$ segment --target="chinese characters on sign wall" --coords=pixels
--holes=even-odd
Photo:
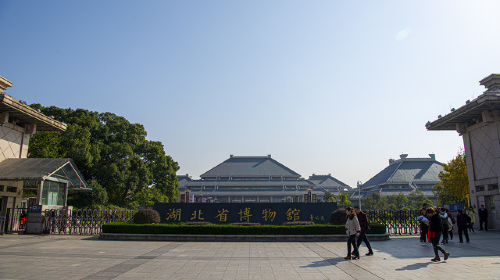
[[[156,203],[153,209],[159,212],[162,223],[193,222],[228,223],[250,223],[273,224],[281,224],[286,222],[305,221],[312,221],[316,223],[328,223],[330,215],[337,207],[335,203]]]

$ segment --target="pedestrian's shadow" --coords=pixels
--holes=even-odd
[[[406,267],[397,268],[396,271],[411,270],[416,270],[427,267],[430,264],[434,262],[426,262],[424,263],[416,263],[405,266]]]
[[[335,265],[340,262],[342,261],[346,261],[344,259],[339,257],[340,258],[326,258],[322,260],[312,262],[312,263],[305,266],[300,266],[303,267],[321,267]]]

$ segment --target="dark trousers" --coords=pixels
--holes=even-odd
[[[463,242],[462,233],[466,234],[465,235],[466,241],[469,242],[469,237],[468,233],[467,226],[462,226],[464,227],[458,227],[458,233],[460,242]]]
[[[352,254],[355,256],[359,256],[359,253],[358,248],[356,242],[356,234],[352,234],[354,235],[350,235],[347,244],[348,251],[348,255],[349,257],[351,255],[351,244],[353,248],[353,252]]]
[[[424,242],[427,243],[428,227],[427,225],[421,225],[420,230],[421,228],[420,241],[420,242]]]
[[[487,230],[488,230],[488,225],[487,218],[480,218],[480,230],[483,230],[483,222],[484,224],[484,229]]]
[[[473,226],[474,228],[474,222],[471,222],[469,225],[469,231],[475,232]]]
[[[447,243],[448,241],[448,226],[447,224],[443,224],[443,238],[442,243]]]
[[[372,253],[372,249],[369,240],[367,239],[366,232],[361,232],[357,239],[357,247],[359,248],[362,242],[364,241],[370,253],[371,251]]]
[[[436,257],[439,257],[438,252],[439,251],[441,251],[443,254],[447,252],[439,246],[439,242],[441,235],[440,233],[436,233],[435,237],[430,239],[432,240],[431,241],[433,246],[434,252]]]

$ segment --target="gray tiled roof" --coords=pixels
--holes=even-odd
[[[312,182],[318,187],[324,188],[343,187],[349,187],[348,185],[331,176],[332,175],[311,175],[308,180]]]
[[[384,185],[397,184],[415,184],[419,185],[428,184],[437,184],[440,180],[438,176],[443,169],[443,165],[432,158],[404,158],[393,162],[387,167],[379,173],[362,185],[362,189]]]
[[[298,178],[300,175],[277,161],[268,156],[259,156],[255,157],[243,156],[231,156],[230,158],[201,175],[201,178],[207,177],[226,176],[245,176],[249,177],[254,176],[281,176]]]

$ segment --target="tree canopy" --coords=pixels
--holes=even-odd
[[[461,203],[466,204],[470,195],[470,191],[467,170],[465,156],[465,154],[462,150],[454,159],[443,165],[444,170],[440,172],[439,177],[441,182],[435,186],[433,190],[438,197],[438,205],[442,206],[449,203]]]
[[[44,107],[39,104],[31,104],[33,108],[40,109],[43,114],[51,116],[56,120],[69,124],[65,132],[37,132],[30,140],[28,156],[32,158],[72,158],[86,180],[94,189],[94,194],[82,194],[72,197],[72,204],[78,207],[90,206],[89,204],[104,204],[108,202],[114,205],[134,208],[140,205],[151,205],[155,202],[175,202],[178,198],[177,181],[176,172],[179,168],[178,163],[165,153],[163,143],[146,139],[147,133],[143,125],[130,123],[126,118],[108,112],[104,113],[94,112],[82,109],[64,109],[53,106],[49,107]]]

